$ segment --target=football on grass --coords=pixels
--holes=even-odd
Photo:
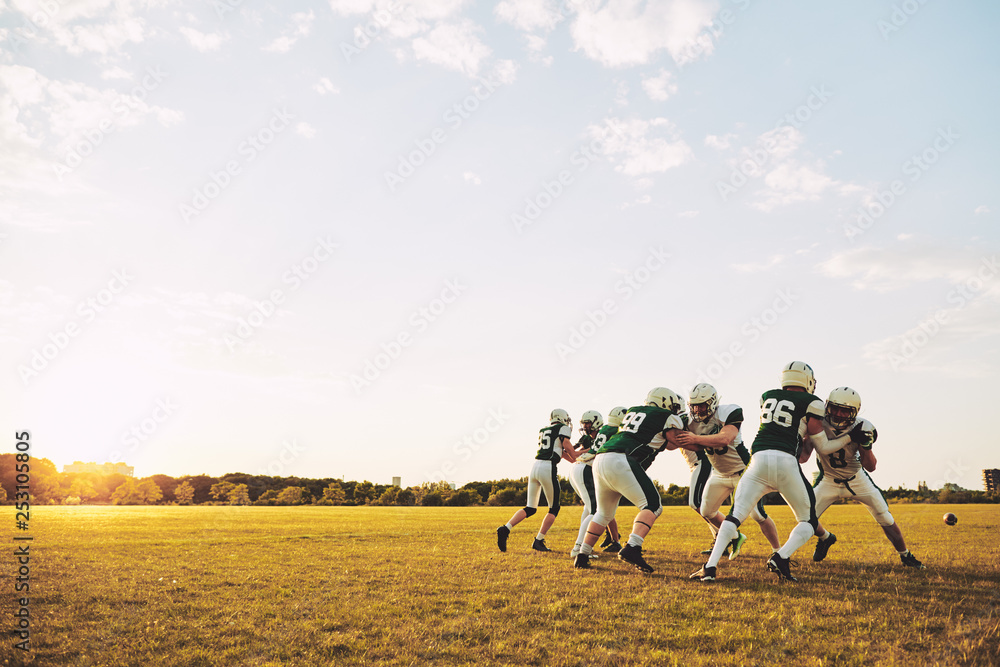
[[[956,515],[952,513],[946,513],[943,518],[945,524],[951,526],[956,524],[958,520]]]

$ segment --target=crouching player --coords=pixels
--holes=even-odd
[[[850,387],[838,387],[831,392],[825,406],[824,426],[828,440],[832,441],[857,430],[857,436],[840,448],[816,455],[821,474],[814,485],[817,518],[821,516],[832,503],[841,498],[847,498],[864,504],[896,550],[905,566],[924,569],[924,565],[908,550],[901,531],[890,512],[884,496],[868,474],[874,471],[877,462],[871,448],[877,438],[877,431],[870,421],[857,418],[861,405],[860,395]],[[818,540],[813,557],[813,561],[822,561],[838,538],[819,524],[816,530]],[[806,443],[800,455],[800,463],[807,461],[813,449],[812,444]]]
[[[536,513],[540,495],[543,491],[549,508],[532,546],[533,550],[546,552],[551,550],[544,544],[545,537],[559,513],[561,489],[557,474],[557,465],[561,458],[575,463],[575,454],[570,442],[572,433],[571,420],[568,413],[561,409],[554,409],[550,415],[550,425],[539,430],[539,446],[533,466],[528,477],[527,498],[526,506],[515,513],[507,523],[496,530],[498,547],[502,553],[506,551],[507,542],[511,529],[526,518]]]
[[[725,498],[733,494],[750,460],[750,454],[743,443],[740,430],[743,419],[742,408],[737,405],[720,405],[718,393],[712,385],[703,383],[695,386],[690,393],[688,404],[690,420],[685,431],[678,435],[678,442],[685,446],[695,445],[702,449],[711,465],[711,474],[703,489],[700,510],[701,516],[719,530],[725,517],[719,510]],[[781,546],[774,521],[766,514],[761,499],[753,507],[749,515],[759,524],[762,533],[771,545],[773,551],[777,551]],[[730,544],[730,561],[738,556],[747,537],[741,531]]]
[[[683,410],[682,400],[671,390],[660,387],[650,391],[643,406],[630,408],[623,419],[619,431],[602,446],[595,457],[594,472],[597,500],[597,509],[575,562],[576,568],[590,568],[590,554],[615,513],[623,495],[639,509],[628,542],[618,554],[619,559],[627,562],[643,572],[652,572],[653,568],[642,558],[642,545],[646,536],[662,511],[662,500],[652,481],[631,453],[638,449],[677,449],[676,434],[684,425],[678,414]]]

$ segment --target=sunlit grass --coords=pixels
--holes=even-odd
[[[35,665],[414,665],[437,664],[627,665],[766,665],[995,664],[1000,660],[1000,539],[995,538],[996,506],[896,505],[892,508],[914,553],[929,566],[924,572],[905,568],[863,506],[837,505],[822,518],[839,539],[824,563],[811,562],[813,541],[797,553],[799,584],[778,582],[763,566],[770,549],[752,522],[743,556],[721,564],[719,581],[709,586],[686,578],[704,562],[699,552],[711,543],[707,527],[686,507],[668,507],[647,540],[645,551],[656,572],[647,577],[605,556],[589,571],[574,571],[568,553],[576,534],[579,507],[565,507],[547,541],[555,551],[544,555],[529,550],[541,514],[514,529],[506,555],[496,550],[494,529],[508,518],[513,508],[185,507],[40,507],[33,510],[31,615]],[[0,588],[3,609],[14,609],[12,558],[7,559]],[[784,539],[793,522],[787,507],[769,508]],[[5,664],[21,664],[24,658],[6,635],[0,653]],[[959,514],[959,525],[947,528],[940,520],[946,510]],[[622,508],[618,519],[626,526],[635,510]]]

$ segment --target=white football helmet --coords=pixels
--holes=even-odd
[[[700,383],[693,388],[689,395],[688,405],[690,414],[692,419],[697,422],[703,422],[708,420],[715,412],[719,403],[719,398],[716,390],[712,385],[705,383]]]
[[[844,386],[832,390],[826,403],[825,410],[826,420],[836,429],[842,429],[854,424],[861,407],[861,399],[859,394],[851,388]]]
[[[604,425],[603,418],[599,412],[595,410],[587,410],[582,416],[580,420],[581,428],[580,427],[581,432],[589,434],[598,432],[597,431]],[[590,425],[588,429],[588,424]]]
[[[566,425],[571,425],[571,420],[567,411],[558,408],[553,410],[550,415],[550,424],[560,423]]]
[[[622,406],[617,406],[610,411],[608,418],[608,425],[613,426],[620,426],[624,417],[627,412],[627,408]]]
[[[816,386],[816,380],[812,369],[808,364],[798,361],[793,361],[785,366],[782,371],[781,380],[781,387],[795,386],[804,388],[808,393],[814,393]]]
[[[678,414],[682,412],[684,406],[683,401],[676,393],[669,389],[662,387],[658,387],[651,390],[647,395],[645,405],[660,407],[668,410],[674,414]]]

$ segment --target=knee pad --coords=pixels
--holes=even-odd
[[[552,515],[554,517],[558,516],[561,506],[557,505],[558,506],[551,507],[549,508],[548,513]]]
[[[738,530],[739,526],[740,528],[741,522],[735,518],[731,513],[730,515],[726,516],[724,520],[733,523],[737,528]]]
[[[537,509],[533,507],[524,507],[523,510],[525,513],[526,517],[530,517],[536,513]]]
[[[614,516],[598,511],[593,515],[592,520],[593,523],[597,523],[598,525],[607,527]]]
[[[887,509],[886,511],[875,514],[874,518],[879,525],[883,528],[887,528],[892,526],[895,522],[893,517]]]

